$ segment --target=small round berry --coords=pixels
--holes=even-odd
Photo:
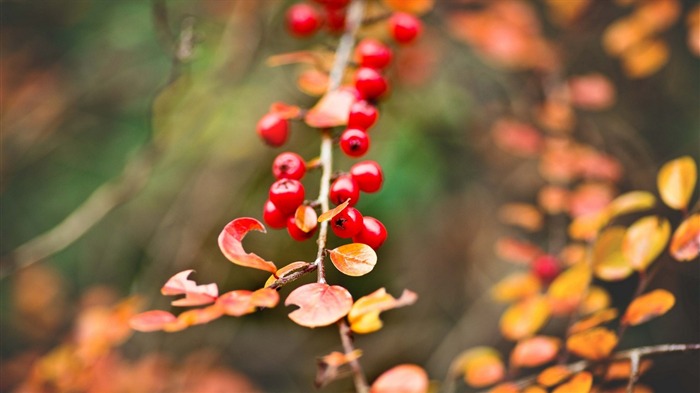
[[[549,254],[545,254],[536,258],[532,263],[532,270],[537,277],[544,282],[548,283],[555,279],[559,275],[560,271],[559,263],[558,259],[554,256]]]
[[[275,204],[268,200],[264,203],[263,215],[263,219],[266,224],[271,227],[276,229],[280,229],[286,227],[287,221],[288,216],[280,211]]]
[[[360,100],[351,105],[348,120],[348,128],[354,128],[366,131],[375,124],[378,118],[378,109],[364,100]]]
[[[321,24],[321,17],[316,8],[308,4],[299,3],[290,7],[287,11],[286,15],[287,29],[294,35],[300,37],[306,37],[312,35],[317,31]]]
[[[357,209],[351,206],[348,206],[331,219],[331,228],[336,235],[341,238],[350,238],[358,234],[363,228],[363,216]]]
[[[356,129],[347,129],[342,134],[340,138],[340,146],[345,154],[351,157],[359,157],[365,154],[369,148],[370,140],[366,132]]]
[[[359,198],[360,192],[359,186],[355,180],[348,174],[343,174],[336,179],[331,185],[329,192],[329,197],[332,203],[338,205],[350,199],[349,205],[354,206],[357,202]]]
[[[371,193],[378,191],[381,187],[383,182],[383,174],[380,165],[374,161],[363,161],[355,164],[351,167],[350,172],[351,176],[356,180],[361,191]]]
[[[264,142],[271,146],[276,147],[282,146],[288,138],[289,132],[289,125],[287,120],[274,113],[268,113],[259,120],[257,124],[257,132]]]
[[[374,99],[379,97],[387,91],[388,87],[386,79],[375,69],[367,67],[361,67],[356,71],[354,80],[356,89],[359,91],[363,98],[368,99]]]
[[[346,11],[341,7],[337,8],[329,7],[325,7],[325,20],[327,29],[332,33],[341,33],[345,30],[346,16]]]
[[[383,224],[378,220],[372,217],[366,216],[363,219],[363,228],[352,240],[356,243],[363,243],[376,250],[384,243],[387,237],[387,231]]]
[[[278,155],[273,162],[272,171],[275,178],[280,179],[284,178],[289,179],[299,180],[304,176],[306,169],[305,163],[302,157],[295,153],[291,152],[285,152]]]
[[[286,224],[288,233],[294,240],[298,241],[302,241],[306,240],[310,238],[315,234],[316,228],[313,229],[308,232],[305,232],[299,228],[296,224],[295,217],[291,215],[287,220]]]
[[[391,35],[396,42],[402,44],[406,44],[415,40],[422,32],[422,22],[414,16],[410,14],[399,12],[395,12],[390,18],[388,22],[389,30]]]
[[[375,39],[369,38],[364,38],[357,46],[355,50],[355,55],[357,58],[360,66],[378,69],[382,69],[389,65],[392,59],[392,53],[389,47]]]
[[[284,214],[290,214],[295,211],[297,207],[303,203],[305,195],[305,191],[302,183],[297,180],[291,179],[280,179],[273,183],[269,191],[269,200]]]

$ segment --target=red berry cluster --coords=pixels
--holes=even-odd
[[[286,22],[287,28],[291,34],[297,37],[309,37],[313,35],[323,26],[331,33],[337,33],[342,32],[345,26],[346,7],[350,0],[315,0],[321,7],[321,11],[317,6],[307,3],[301,2],[291,6],[287,11],[286,16]]]

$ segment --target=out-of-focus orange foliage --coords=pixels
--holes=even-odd
[[[517,385],[511,382],[506,382],[496,386],[489,390],[489,393],[518,393],[519,389]]]
[[[355,302],[348,314],[348,319],[351,330],[357,333],[370,333],[381,329],[383,324],[379,317],[381,312],[396,308],[407,306],[415,303],[417,296],[415,293],[408,290],[404,290],[398,299],[386,293],[385,288],[381,288],[376,291],[366,296],[362,297]]]
[[[582,109],[595,110],[599,110],[608,108],[614,104],[616,99],[616,93],[615,88],[611,81],[602,74],[595,73],[593,74],[583,75],[570,78],[568,83],[572,104]]]
[[[605,376],[605,380],[611,380],[626,379],[630,377],[631,373],[631,362],[625,359],[611,362],[607,369]],[[641,359],[639,366],[639,375],[643,375],[652,365],[653,363],[651,359]]]
[[[534,275],[528,272],[519,272],[517,273],[513,273],[499,281],[491,290],[491,294],[494,299],[500,302],[511,302],[523,299],[534,295],[540,292],[542,286],[539,279]]]
[[[495,349],[488,347],[477,347],[465,351],[456,357],[450,368],[453,375],[463,375],[466,383],[471,386],[476,387],[482,387],[494,384],[502,379],[505,374],[505,368],[500,355]]]
[[[347,124],[349,114],[351,105],[356,101],[356,96],[348,89],[341,88],[327,93],[323,96],[315,106],[308,111],[305,117],[305,121],[310,127],[317,128],[323,128],[339,126]]]
[[[356,349],[347,354],[335,351],[327,355],[320,357],[317,361],[317,372],[315,382],[316,387],[322,387],[333,381],[341,376],[342,367],[347,365],[351,362],[360,358],[362,354],[361,350]]]
[[[573,334],[581,332],[592,328],[604,323],[615,319],[618,315],[618,309],[610,308],[598,311],[572,324],[568,331],[568,334]]]
[[[391,9],[397,11],[410,13],[415,14],[422,14],[427,12],[431,10],[434,6],[435,0],[382,0],[385,5]]]
[[[552,393],[589,393],[591,389],[593,381],[593,377],[591,373],[586,371],[583,371],[573,376],[570,380],[554,389]]]
[[[662,289],[657,289],[634,299],[627,309],[622,319],[622,323],[634,326],[646,322],[651,319],[664,314],[674,306],[675,302],[675,296],[671,293]]]
[[[591,280],[591,269],[585,262],[571,267],[559,275],[551,284],[547,292],[547,300],[551,311],[553,315],[561,315],[571,313],[577,309],[584,297]]]
[[[563,212],[568,207],[570,191],[563,187],[548,185],[540,189],[537,197],[539,206],[546,212],[553,215]]]
[[[318,70],[314,68],[310,68],[301,72],[297,80],[297,85],[299,86],[300,90],[309,95],[316,97],[323,95],[328,89],[329,78],[327,73]]]
[[[669,250],[672,256],[679,261],[689,261],[697,258],[700,251],[700,214],[697,213],[690,216],[683,221],[676,230],[672,238]]]
[[[550,307],[547,299],[543,296],[536,295],[521,301],[511,306],[502,314],[499,326],[504,337],[510,340],[519,340],[530,336],[534,334],[542,328],[549,318],[550,314]]]
[[[569,351],[578,356],[591,360],[600,360],[606,358],[616,346],[618,341],[617,336],[611,331],[602,327],[598,327],[579,333],[573,334],[567,339],[566,346]]]
[[[405,364],[396,366],[391,369],[384,372],[375,380],[370,389],[370,393],[394,393],[398,392],[405,393],[428,393],[429,382],[427,373],[419,366],[411,364]]]
[[[623,242],[625,238],[626,231],[625,227],[613,226],[604,230],[596,240],[593,250],[593,267],[596,277],[608,281],[613,281],[625,279],[632,274],[633,268],[623,254],[622,249]]]
[[[517,156],[528,157],[532,157],[538,154],[541,150],[543,146],[543,138],[540,132],[535,128],[528,124],[511,119],[505,118],[495,122],[491,129],[491,134],[496,145],[503,150]]]
[[[622,245],[622,252],[629,264],[635,269],[639,271],[645,270],[659,255],[666,247],[671,231],[670,224],[667,219],[654,216],[649,216],[641,219],[632,224],[627,230]]]
[[[507,261],[519,264],[528,264],[538,255],[544,253],[541,249],[535,245],[529,242],[509,237],[503,237],[497,241],[495,248],[496,254],[501,258]]]
[[[552,20],[561,25],[566,25],[575,21],[585,12],[591,1],[589,0],[546,0]]]
[[[549,387],[553,386],[558,384],[567,378],[572,374],[571,370],[567,367],[562,365],[556,365],[547,368],[540,373],[537,377],[537,382],[542,385]]]
[[[561,340],[555,337],[541,336],[536,336],[518,342],[512,351],[510,357],[510,364],[515,367],[537,367],[549,362],[555,358],[561,346]]]
[[[569,212],[570,216],[575,217],[583,216],[598,213],[604,210],[614,198],[615,192],[610,184],[597,182],[587,182],[580,185],[574,189],[569,199]]]
[[[608,307],[611,303],[611,299],[610,294],[603,288],[595,285],[590,287],[586,296],[580,308],[581,315],[587,315],[599,311]]]
[[[289,318],[299,325],[311,328],[330,325],[349,313],[353,303],[352,295],[344,288],[340,286],[332,286],[320,283],[313,283],[304,285],[298,287],[289,294],[285,302],[286,306],[291,305],[295,305],[300,308],[294,311],[289,314]]]
[[[686,23],[688,28],[688,33],[687,44],[691,52],[696,56],[700,56],[700,5],[697,5],[689,11],[686,19]]]
[[[535,232],[541,229],[543,224],[543,218],[541,213],[535,206],[524,203],[510,203],[504,205],[499,209],[498,214],[499,219],[504,223],[522,228],[528,231]]]
[[[377,262],[377,254],[372,248],[365,244],[361,243],[351,243],[336,248],[329,251],[330,258],[334,266],[341,272],[350,276],[362,276],[372,271]]]

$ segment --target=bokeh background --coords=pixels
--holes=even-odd
[[[220,253],[215,240],[222,227],[234,217],[261,217],[262,205],[273,178],[269,165],[280,149],[266,148],[255,134],[255,123],[276,100],[308,107],[316,100],[297,89],[298,66],[267,67],[268,56],[335,43],[328,34],[301,41],[290,37],[284,29],[284,11],[292,2],[267,0],[125,0],[1,1],[1,149],[0,224],[3,275],[0,292],[0,391],[15,391],[36,372],[36,363],[49,352],[55,356],[42,373],[68,374],[70,355],[51,352],[73,338],[87,309],[138,295],[147,309],[169,307],[158,290],[166,279],[180,270],[195,268],[198,283],[217,282],[222,291],[260,288],[267,275],[231,265]],[[491,301],[488,288],[515,267],[494,255],[493,242],[511,229],[497,221],[498,205],[511,200],[532,201],[542,183],[534,159],[512,157],[495,146],[489,130],[494,119],[519,112],[542,99],[540,89],[533,86],[542,70],[519,64],[505,66],[480,52],[461,33],[454,15],[479,9],[487,2],[437,0],[434,10],[424,16],[425,32],[416,47],[398,49],[396,63],[390,71],[392,94],[381,106],[381,118],[372,133],[372,147],[366,158],[381,162],[387,179],[381,193],[361,196],[360,210],[385,222],[390,238],[379,252],[379,262],[372,274],[356,280],[329,269],[329,282],[345,285],[356,298],[383,286],[395,296],[405,287],[420,294],[417,305],[386,313],[384,330],[355,339],[370,380],[397,363],[410,362],[425,366],[433,380],[442,380],[453,357],[472,345],[492,345],[505,350],[512,347],[497,334],[498,318],[504,307]],[[613,83],[615,102],[603,110],[577,112],[576,137],[619,159],[626,173],[618,188],[655,190],[655,173],[662,162],[683,155],[700,156],[700,71],[689,15],[698,2],[679,1],[680,13],[659,35],[670,53],[652,74],[635,77],[603,49],[602,36],[610,24],[634,11],[634,1],[589,1],[579,15],[565,23],[552,16],[552,2],[507,1],[530,10],[541,25],[537,30],[560,53],[562,75],[602,73]],[[192,391],[217,391],[214,386],[256,386],[263,392],[312,392],[316,357],[341,348],[335,327],[310,330],[290,323],[284,306],[242,318],[225,318],[178,333],[135,333],[111,353],[102,373],[139,381],[130,391],[157,391],[176,377]],[[670,289],[679,300],[669,315],[627,332],[621,347],[700,340],[700,272],[697,264],[669,264],[651,286]],[[660,392],[700,391],[698,354],[661,357],[642,381]],[[245,246],[273,261],[311,260],[316,251],[314,242],[296,243],[280,230],[248,236]],[[319,153],[315,131],[296,123],[286,149],[310,159]],[[619,305],[626,304],[637,281],[633,278],[609,286]],[[322,388],[329,393],[352,390],[349,379]],[[337,154],[337,168],[348,168],[352,161]],[[25,269],[17,265],[39,255],[42,260]],[[57,235],[36,239],[61,224],[64,231]],[[567,321],[553,320],[548,331],[560,330]],[[318,182],[318,173],[304,179],[310,189]],[[97,381],[89,392],[107,391]],[[281,290],[284,297],[294,286]]]

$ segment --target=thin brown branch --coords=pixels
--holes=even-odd
[[[310,264],[305,267],[299,270],[295,271],[280,278],[274,281],[268,288],[276,289],[280,288],[289,283],[292,282],[317,269],[318,265],[314,264]]]
[[[349,362],[349,363],[353,373],[353,377],[356,390],[357,393],[365,393],[369,392],[369,387],[358,359],[355,359]],[[341,319],[339,322],[339,328],[342,344],[343,344],[344,352],[347,355],[351,354],[355,349],[353,345],[352,333],[345,319]]]
[[[324,129],[322,132],[322,136],[320,160],[322,169],[322,174],[320,182],[320,188],[318,200],[321,206],[321,212],[324,213],[329,210],[329,197],[330,179],[332,172],[332,136],[330,130]],[[324,220],[320,225],[319,233],[317,242],[318,246],[317,256],[315,262],[317,269],[317,283],[325,283],[324,258],[324,251],[326,246],[328,229],[328,221]]]
[[[634,388],[635,384],[639,377],[640,369],[639,371],[640,356],[639,352],[635,351],[630,355],[630,363],[631,365],[630,376],[627,387],[627,393],[633,393]]]

